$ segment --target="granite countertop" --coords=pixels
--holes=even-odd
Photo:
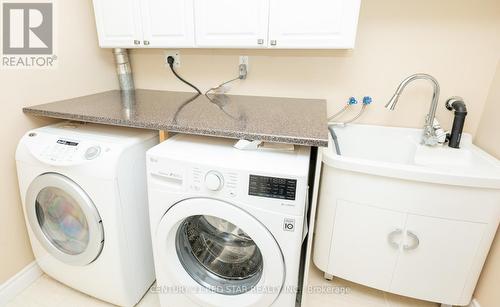
[[[23,108],[23,112],[34,115],[87,122],[160,130],[183,133],[274,142],[323,147],[328,146],[328,136],[326,106],[326,100],[229,95],[210,95],[209,97],[192,93],[137,89],[130,93],[114,90],[76,98]]]

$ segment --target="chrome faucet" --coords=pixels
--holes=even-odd
[[[394,110],[402,92],[408,84],[415,80],[423,79],[431,82],[433,86],[433,95],[431,104],[430,109],[425,121],[425,125],[423,130],[422,143],[429,146],[434,146],[440,143],[436,130],[440,128],[438,123],[435,124],[435,115],[438,103],[440,91],[440,87],[438,81],[432,76],[427,74],[419,73],[410,76],[402,81],[398,87],[395,93],[385,107],[390,110]]]

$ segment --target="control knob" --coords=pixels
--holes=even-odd
[[[224,182],[223,177],[220,173],[214,171],[210,171],[206,174],[205,179],[205,184],[206,188],[212,191],[216,191],[220,190],[223,186]]]
[[[101,150],[100,146],[92,146],[87,149],[84,155],[85,159],[90,160],[92,160],[99,156],[101,152]]]

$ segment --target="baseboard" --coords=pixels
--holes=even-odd
[[[43,273],[37,263],[34,261],[25,267],[15,275],[0,285],[0,306],[4,306],[6,304],[25,289],[41,276]]]
[[[481,306],[478,301],[474,298],[468,306],[469,307],[481,307]]]

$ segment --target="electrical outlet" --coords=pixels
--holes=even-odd
[[[181,66],[181,62],[180,51],[178,50],[166,50],[165,53],[164,61],[166,66],[168,67],[169,66],[167,58],[170,56],[174,57],[175,61],[174,62],[174,68],[178,68]]]
[[[247,56],[240,56],[239,61],[239,73],[240,79],[246,79],[247,76],[249,71],[249,57]]]

